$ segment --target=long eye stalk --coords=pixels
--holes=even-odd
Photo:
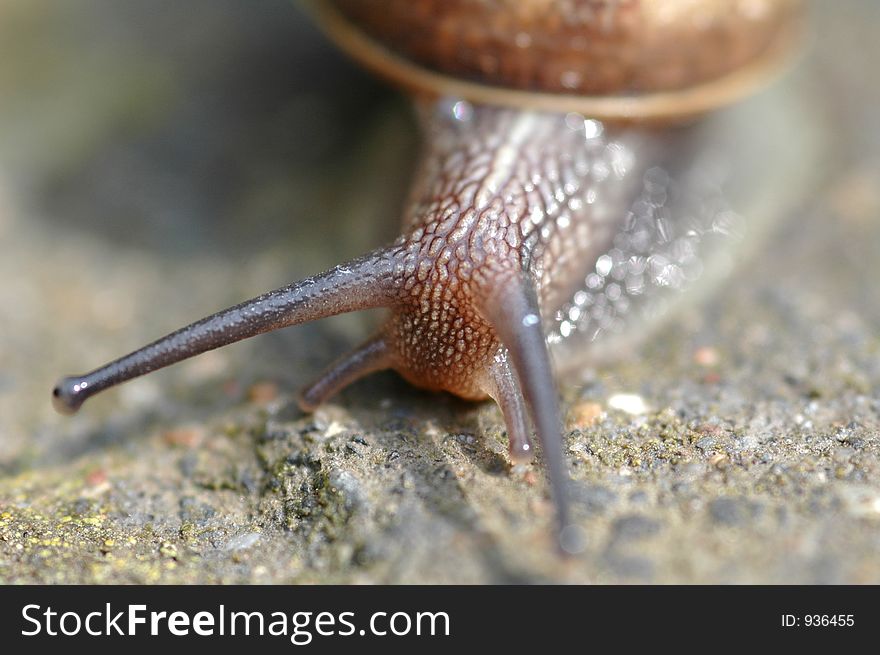
[[[561,415],[550,358],[541,322],[540,310],[534,284],[528,275],[523,272],[506,281],[496,280],[493,293],[483,300],[481,308],[506,348],[518,385],[497,385],[501,396],[497,399],[502,408],[525,406],[542,446],[557,512],[559,545],[566,552],[574,553],[582,549],[580,532],[570,520],[568,484],[569,478],[565,465],[563,451]],[[522,420],[507,410],[505,416],[512,439],[512,452],[527,446],[527,441],[520,436]]]
[[[52,392],[54,407],[61,413],[74,413],[92,395],[115,385],[197,355],[262,333],[342,313],[389,305],[393,300],[394,292],[392,284],[393,259],[387,251],[381,250],[336,267],[324,273],[267,293],[212,315],[174,332],[138,350],[84,375],[67,377],[59,381]]]

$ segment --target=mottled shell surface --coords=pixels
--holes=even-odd
[[[334,0],[323,4],[324,23],[339,44],[366,65],[402,84],[423,92],[454,95],[487,104],[501,104],[559,111],[578,110],[597,118],[662,118],[694,115],[744,96],[771,77],[788,55],[800,31],[801,0],[543,0]]]

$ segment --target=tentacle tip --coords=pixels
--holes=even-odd
[[[76,413],[86,399],[86,395],[85,391],[88,387],[88,383],[77,377],[67,377],[60,380],[53,389],[52,394],[52,401],[54,409],[61,414],[70,415]]]
[[[308,414],[314,413],[320,403],[316,402],[309,397],[308,390],[304,390],[297,393],[295,400],[297,405],[302,412]]]
[[[586,533],[580,526],[570,523],[562,527],[558,534],[558,544],[562,552],[566,555],[577,555],[582,553],[586,549],[587,541]]]
[[[509,450],[509,458],[514,466],[531,463],[535,458],[535,449],[529,444],[523,444],[519,446],[511,446]]]

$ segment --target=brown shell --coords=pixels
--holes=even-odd
[[[381,0],[327,0],[316,5],[323,25],[343,48],[369,67],[405,86],[437,95],[456,95],[474,101],[561,111],[577,111],[599,118],[664,118],[695,114],[733,101],[763,83],[786,60],[800,31],[802,0]]]

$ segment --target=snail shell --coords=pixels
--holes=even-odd
[[[476,103],[559,113],[578,112],[598,121],[671,120],[697,115],[743,98],[773,79],[787,63],[803,29],[801,0],[390,0],[378,3],[367,0],[335,0],[307,3],[332,39],[356,60],[399,85],[417,93],[461,98]]]
[[[729,186],[750,190],[755,179],[739,180],[723,171],[781,170],[796,163],[770,137],[757,140],[764,148],[730,147],[714,138],[712,122],[657,126],[697,115],[751,91],[779,67],[797,30],[798,1],[670,0],[659,2],[584,0],[483,1],[339,0],[313,5],[320,21],[343,47],[380,72],[414,91],[426,141],[397,241],[327,271],[207,317],[88,374],[63,379],[52,392],[57,409],[70,413],[96,392],[180,360],[264,332],[344,312],[383,306],[390,310],[386,323],[373,337],[334,364],[301,394],[300,403],[308,411],[366,373],[390,367],[418,386],[451,392],[469,400],[495,399],[505,418],[513,461],[532,459],[532,427],[540,439],[558,511],[560,545],[569,551],[578,549],[577,529],[569,516],[559,408],[549,348],[594,353],[607,334],[646,334],[643,309],[703,276],[709,243],[738,230],[738,218],[726,195]]]

